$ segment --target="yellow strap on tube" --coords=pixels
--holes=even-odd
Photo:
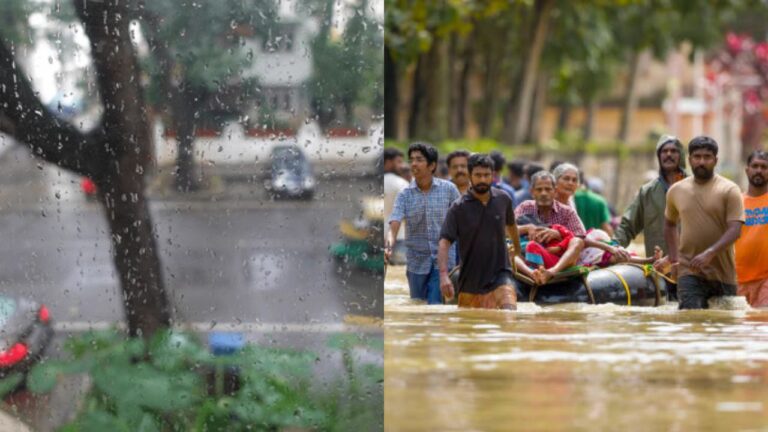
[[[626,281],[623,277],[623,276],[614,270],[609,268],[605,268],[607,270],[617,276],[617,277],[621,282],[626,292],[627,298],[627,305],[631,307],[631,297],[630,290]]]

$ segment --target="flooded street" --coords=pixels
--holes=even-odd
[[[565,305],[542,307],[529,303],[519,303],[517,312],[457,310],[455,306],[423,306],[409,299],[404,267],[390,267],[385,284],[385,430],[398,431],[425,431],[440,430],[473,431],[499,430],[552,431],[565,430],[690,431],[695,430],[768,431],[768,311],[751,310],[739,299],[718,305],[717,310],[678,312],[676,303],[655,308],[608,305]]]

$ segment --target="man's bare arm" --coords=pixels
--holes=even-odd
[[[665,219],[664,230],[664,237],[668,247],[669,252],[668,257],[669,261],[673,264],[678,262],[679,258],[679,252],[678,248],[679,240],[679,236],[677,228],[677,223],[669,220],[670,219]]]
[[[390,222],[390,229],[385,240],[385,261],[388,263],[392,253],[394,247],[401,223],[400,221],[394,221],[394,220]]]
[[[671,271],[674,276],[675,273],[676,265],[679,259],[679,252],[678,247],[679,237],[677,229],[677,223],[665,218],[664,228],[663,231],[665,240],[668,246],[668,255],[654,262],[653,266],[658,272],[667,273]]]
[[[452,244],[448,239],[440,238],[438,245],[438,251],[437,260],[439,272],[440,284],[440,288],[443,296],[450,300],[454,295],[454,289],[449,277],[448,261],[449,257],[449,250]]]

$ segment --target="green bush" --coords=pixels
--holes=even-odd
[[[262,430],[275,431],[290,428],[302,428],[310,430],[374,430],[383,428],[383,369],[380,365],[357,365],[351,352],[358,346],[363,345],[379,349],[376,343],[364,338],[353,338],[343,335],[332,338],[328,343],[341,352],[347,374],[335,380],[324,393],[311,388],[312,366],[317,357],[310,353],[248,345],[240,352],[227,356],[212,356],[191,335],[175,332],[162,332],[147,343],[140,339],[127,338],[117,331],[89,332],[68,342],[66,348],[70,355],[70,359],[45,361],[34,367],[27,376],[27,386],[32,393],[50,393],[61,375],[85,373],[89,376],[92,384],[74,421],[63,427],[62,431],[248,431]],[[224,371],[233,368],[239,371],[239,389],[225,392]],[[0,380],[0,393],[7,394],[20,383],[21,376],[17,374]],[[213,376],[213,387],[209,380]]]

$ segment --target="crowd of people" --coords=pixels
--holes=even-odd
[[[396,249],[405,247],[406,271],[411,297],[437,305],[456,296],[459,307],[515,309],[520,278],[542,286],[550,282],[557,274],[573,266],[604,267],[623,262],[649,264],[675,282],[670,290],[678,299],[680,309],[707,309],[710,297],[742,294],[753,307],[768,307],[768,190],[768,152],[754,151],[745,162],[749,187],[743,194],[737,184],[715,173],[719,145],[710,136],[694,137],[685,148],[679,139],[665,134],[657,143],[658,174],[641,187],[620,218],[602,195],[602,182],[597,179],[586,180],[578,167],[570,162],[554,162],[548,169],[535,162],[513,161],[508,163],[500,152],[485,154],[456,150],[441,160],[435,147],[419,141],[410,145],[406,154],[392,147],[384,151],[385,237],[385,259],[390,262]],[[646,256],[636,256],[628,251],[627,246],[642,232]],[[454,281],[448,274],[458,266],[460,275]],[[692,176],[686,172],[686,159],[690,165]]]

